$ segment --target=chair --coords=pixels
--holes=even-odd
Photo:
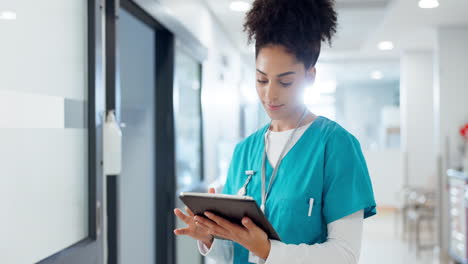
[[[430,232],[432,240],[435,240],[434,231],[433,227],[435,220],[435,192],[431,190],[420,190],[416,191],[413,191],[410,198],[414,202],[412,207],[409,208],[406,215],[407,220],[408,229],[413,229],[409,233],[409,240],[410,248],[416,248],[416,255],[419,257],[422,250],[433,249],[436,243],[423,244],[423,243],[421,238],[424,230],[422,229],[423,223],[426,223]]]

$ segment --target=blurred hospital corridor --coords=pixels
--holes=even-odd
[[[369,219],[364,227],[364,231],[361,257],[359,262],[360,264],[383,263],[381,264],[402,263],[425,264],[438,264],[440,263],[436,256],[437,253],[432,249],[422,251],[418,257],[416,253],[416,249],[415,245],[410,248],[408,240],[403,240],[401,230],[398,231],[398,228],[395,223],[395,212],[383,210],[377,217]],[[425,232],[424,243],[434,243],[434,237],[433,239],[427,230]]]

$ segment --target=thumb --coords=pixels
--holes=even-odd
[[[215,188],[211,187],[211,189],[210,187],[208,192],[214,194],[215,192]]]

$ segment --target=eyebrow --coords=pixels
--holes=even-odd
[[[277,77],[280,77],[292,74],[296,74],[296,72],[288,71],[290,72],[285,72],[277,75]],[[256,69],[256,71],[264,75],[268,75],[267,74],[263,72],[258,69]]]

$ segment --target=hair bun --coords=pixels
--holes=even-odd
[[[333,36],[336,32],[337,22],[337,15],[334,9],[334,0],[255,0],[251,8],[247,13],[243,27],[248,36],[248,43],[251,43],[255,38],[257,51],[262,47],[269,44],[279,44],[285,46],[288,50],[296,55],[299,59],[303,59],[305,64],[315,64],[320,52],[320,46],[322,41],[327,41],[330,45]],[[315,51],[315,58],[302,58],[308,54],[301,54],[301,53]]]

